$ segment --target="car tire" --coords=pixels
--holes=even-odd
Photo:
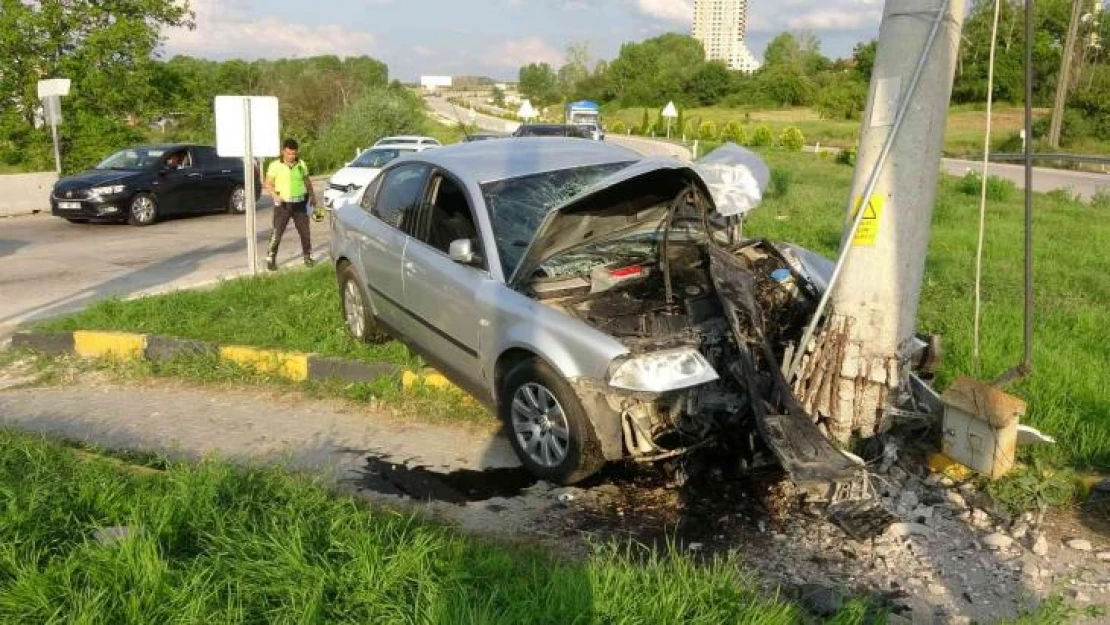
[[[379,343],[388,340],[389,336],[381,328],[372,314],[366,290],[361,283],[350,263],[340,266],[337,274],[341,301],[341,307],[348,333],[356,340],[367,343]]]
[[[149,193],[139,193],[132,198],[128,206],[128,221],[131,225],[139,227],[148,226],[156,222],[158,215],[157,201],[154,195]]]
[[[236,185],[228,195],[227,212],[234,214],[244,214],[246,211],[246,196],[244,187],[241,185]]]
[[[538,478],[564,485],[574,484],[597,472],[605,462],[591,422],[577,395],[566,380],[548,364],[537,357],[517,362],[505,375],[499,395],[498,413],[507,430],[512,446],[525,468]]]

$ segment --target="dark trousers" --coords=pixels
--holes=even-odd
[[[273,230],[269,243],[268,256],[276,256],[281,239],[291,218],[299,235],[303,254],[310,255],[312,248],[311,244],[309,216],[306,211],[306,201],[284,202],[275,206],[273,220]]]

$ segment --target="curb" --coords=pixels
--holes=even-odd
[[[154,362],[164,362],[183,355],[216,355],[220,361],[233,363],[289,380],[299,382],[313,380],[337,380],[351,382],[372,382],[383,377],[399,378],[406,391],[419,383],[434,388],[444,388],[452,386],[442,375],[434,371],[415,373],[392,363],[355,361],[307,353],[293,352],[234,345],[220,345],[201,341],[162,336],[119,332],[78,330],[71,332],[52,332],[18,331],[11,337],[11,348],[26,349],[49,355],[75,354],[85,358],[113,357],[122,360],[146,360]]]

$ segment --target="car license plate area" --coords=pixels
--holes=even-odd
[[[59,209],[66,210],[79,210],[82,208],[80,202],[76,201],[59,201],[58,204]]]

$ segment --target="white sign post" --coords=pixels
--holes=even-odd
[[[57,129],[62,120],[60,97],[69,95],[71,81],[68,79],[49,79],[38,81],[37,86],[38,96],[43,104],[44,118],[51,128],[57,174],[61,175],[61,163],[59,139]]]
[[[280,134],[277,98],[257,96],[216,96],[215,101],[215,116],[217,140],[217,153],[224,157],[243,157],[247,248],[249,272],[253,275],[258,273],[255,183],[254,157],[275,157],[280,155]]]
[[[671,138],[671,129],[673,120],[677,117],[678,113],[674,103],[671,101],[666,105],[661,114],[667,121],[667,138]]]

